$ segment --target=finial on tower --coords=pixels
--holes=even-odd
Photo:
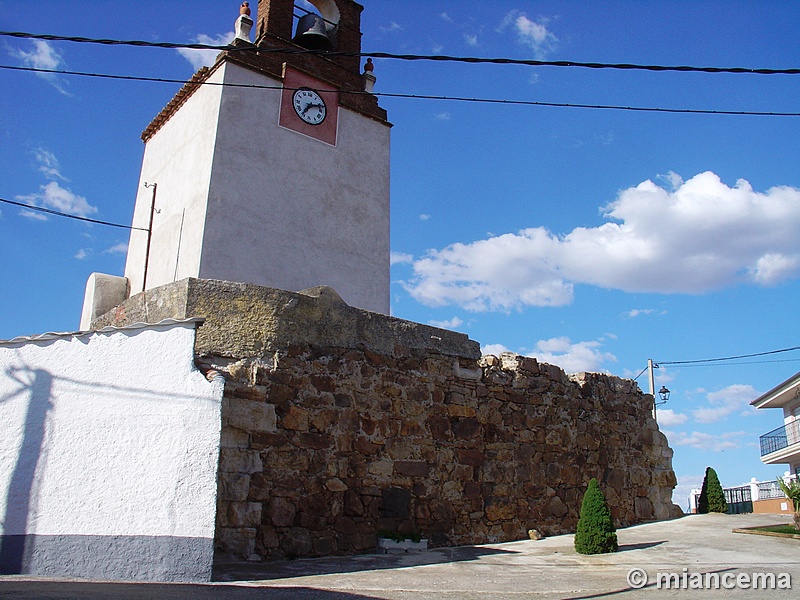
[[[240,15],[235,24],[235,39],[239,39],[250,43],[250,32],[254,23],[250,17],[251,11],[248,1],[243,1],[240,7]]]
[[[368,93],[373,93],[374,85],[377,80],[376,76],[373,74],[374,68],[373,62],[371,58],[367,58],[366,63],[364,66],[364,72],[362,76],[364,84],[364,90]]]

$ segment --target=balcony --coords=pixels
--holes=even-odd
[[[765,434],[760,437],[760,444],[762,461],[767,464],[787,462],[791,456],[800,455],[800,420],[796,420]]]

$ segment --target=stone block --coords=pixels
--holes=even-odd
[[[477,413],[475,409],[469,406],[460,405],[456,404],[452,404],[447,406],[447,412],[450,417],[475,417]]]
[[[481,424],[476,418],[463,418],[459,419],[451,419],[451,429],[455,438],[466,439],[472,439],[478,437],[481,431]]]
[[[227,525],[234,527],[255,527],[261,524],[261,515],[262,507],[261,503],[253,502],[227,502]]]
[[[428,477],[430,469],[428,465],[425,461],[403,460],[398,460],[394,462],[394,472],[399,475],[414,477]]]
[[[258,432],[276,432],[277,419],[275,406],[259,400],[253,400],[234,398],[230,398],[223,401],[222,408],[222,418],[223,424],[242,430]]]
[[[319,450],[331,447],[332,444],[331,439],[327,434],[323,434],[306,432],[302,432],[297,435],[295,439],[296,445],[300,447],[315,449]]]
[[[325,483],[325,487],[332,492],[346,492],[349,488],[341,479],[337,478],[332,478]]]
[[[439,440],[441,441],[449,439],[451,434],[450,427],[450,420],[449,418],[436,415],[430,415],[426,421],[429,429],[434,440]]]
[[[297,527],[293,527],[287,533],[280,546],[284,553],[291,558],[305,556],[310,553],[313,547],[310,534],[307,530]]]
[[[250,475],[241,473],[221,473],[219,479],[219,496],[221,500],[232,501],[244,501],[248,500],[250,485]]]
[[[270,501],[266,510],[266,515],[275,527],[289,527],[293,525],[297,511],[294,500],[282,497],[277,497]]]
[[[553,496],[548,502],[545,509],[545,515],[558,518],[564,517],[569,512],[569,508],[567,506],[559,496]]]
[[[646,497],[636,497],[634,503],[634,508],[636,519],[647,520],[655,518],[654,508],[651,501]]]
[[[217,527],[215,533],[215,550],[222,553],[244,558],[248,557],[255,552],[257,531],[256,528],[222,527]]]
[[[257,451],[222,448],[220,451],[220,472],[254,473],[263,470],[263,464]]]
[[[291,406],[281,420],[281,424],[284,429],[299,431],[307,431],[309,428],[309,417],[308,413],[305,409],[295,406]]]
[[[395,487],[382,490],[381,497],[380,512],[383,517],[399,519],[407,519],[410,515],[411,490]]]
[[[481,467],[486,461],[486,456],[479,450],[460,449],[456,449],[456,456],[459,463],[476,467]]]
[[[372,442],[364,437],[358,437],[355,441],[354,446],[356,451],[361,454],[368,456],[372,456],[378,453],[382,447],[379,445]]]
[[[367,470],[370,474],[379,477],[387,478],[392,475],[394,468],[394,461],[387,459],[371,462]]]

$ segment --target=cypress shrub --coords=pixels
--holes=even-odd
[[[582,554],[594,554],[616,552],[618,548],[618,542],[610,510],[595,478],[592,478],[583,497],[577,529],[574,540],[575,551]]]
[[[702,514],[706,514],[710,512],[723,513],[727,513],[728,507],[721,484],[714,469],[710,467],[707,467],[700,495],[698,499],[698,512]]]

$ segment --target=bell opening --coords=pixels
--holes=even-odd
[[[325,19],[317,14],[312,13],[308,13],[298,19],[296,31],[295,35],[292,41],[302,47],[311,50],[317,50],[328,51],[333,49],[333,42],[328,31]]]

